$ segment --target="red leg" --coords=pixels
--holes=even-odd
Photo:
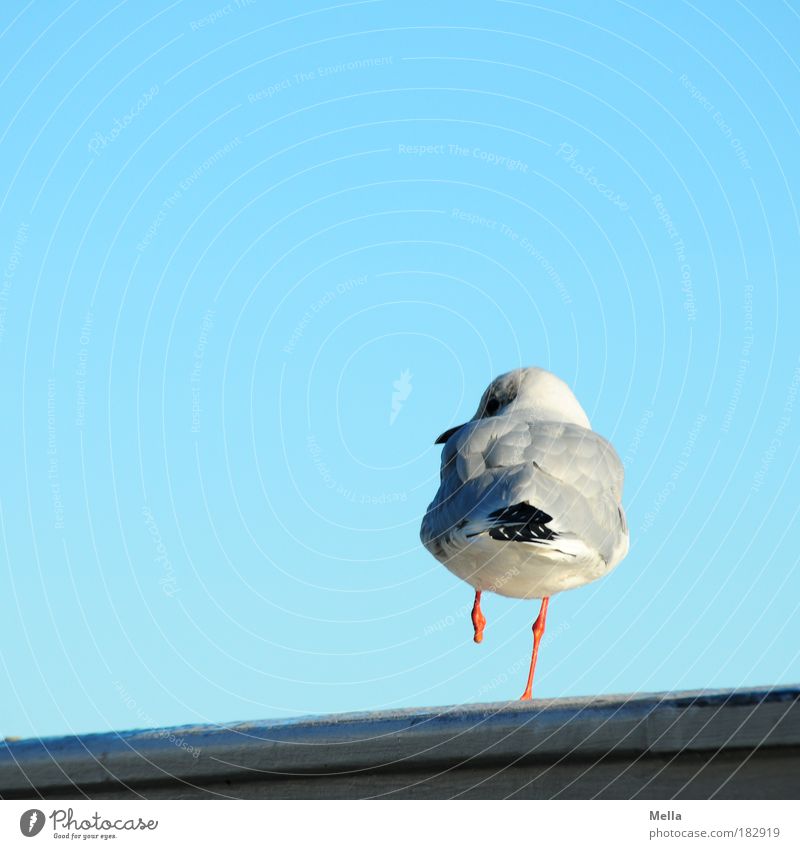
[[[474,603],[472,611],[472,621],[474,629],[474,642],[478,643],[482,642],[484,629],[486,624],[486,620],[482,613],[480,606],[481,594],[481,590],[476,590]]]
[[[541,639],[545,630],[546,616],[549,598],[543,598],[538,616],[533,626],[533,648],[530,669],[526,688],[520,700],[530,700],[532,697],[532,687],[536,662]]]

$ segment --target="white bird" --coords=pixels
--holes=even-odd
[[[452,572],[476,590],[472,616],[475,642],[481,642],[486,621],[480,609],[481,593],[488,590],[507,597],[543,600],[533,628],[533,649],[527,685],[522,700],[530,699],[538,650],[544,630],[549,597],[559,592],[581,586],[607,574],[627,555],[629,544],[628,528],[621,502],[624,472],[621,462],[610,443],[592,431],[589,419],[567,384],[547,370],[533,367],[513,370],[496,378],[489,384],[471,421],[445,431],[435,442],[443,445],[440,487],[421,524],[421,538],[425,547]]]

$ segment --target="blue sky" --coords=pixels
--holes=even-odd
[[[553,599],[535,687],[540,697],[789,683],[799,680],[797,559],[800,402],[798,154],[800,7],[795,3],[351,3],[213,2],[6,4],[2,8],[0,178],[0,360],[3,376],[0,587],[0,735],[36,735],[517,698],[523,689],[536,603],[489,597],[485,643],[471,643],[470,590],[434,561],[418,541],[419,522],[438,485],[438,433],[470,416],[490,378],[517,365],[544,365],[571,383],[597,431],[612,440],[625,464],[631,554],[609,578]]]

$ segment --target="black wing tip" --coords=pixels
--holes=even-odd
[[[521,502],[514,505],[496,510],[489,514],[489,518],[493,521],[493,527],[488,531],[491,538],[503,541],[528,542],[546,542],[558,538],[558,533],[546,526],[554,517],[526,502]]]

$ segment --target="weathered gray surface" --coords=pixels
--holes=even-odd
[[[800,687],[750,691],[700,692],[473,705],[222,726],[204,726],[14,742],[0,745],[0,798],[205,798],[224,797],[251,798],[504,798],[800,798]]]

